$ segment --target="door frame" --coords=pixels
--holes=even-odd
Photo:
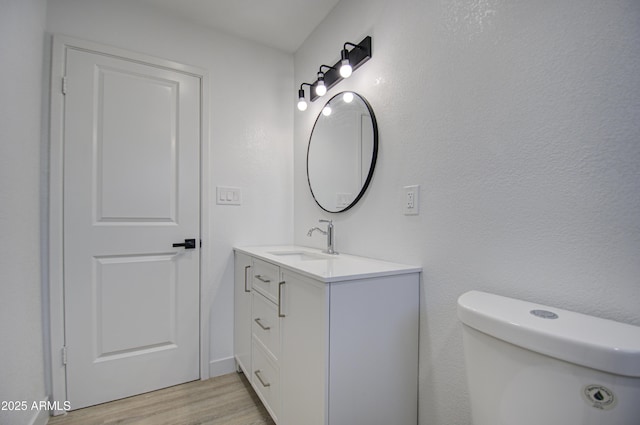
[[[211,150],[209,134],[209,76],[205,69],[64,35],[54,34],[51,55],[50,107],[49,200],[48,244],[49,292],[49,341],[48,364],[51,376],[51,400],[63,407],[67,392],[66,368],[63,362],[63,347],[65,346],[63,244],[63,227],[64,211],[63,207],[64,135],[64,107],[63,78],[65,74],[67,50],[72,49],[114,57],[187,74],[200,79],[200,237],[202,244],[200,251],[200,322],[200,380],[207,380],[210,376],[209,364],[210,344],[209,302],[206,294],[210,293],[210,277],[211,262],[205,259],[211,258],[210,252],[212,231],[209,222],[210,212],[211,174],[209,159]],[[62,414],[64,410],[55,410],[53,414]]]

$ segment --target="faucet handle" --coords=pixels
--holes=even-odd
[[[329,223],[330,225],[332,224],[332,220],[322,219],[320,219],[319,222],[322,223]]]

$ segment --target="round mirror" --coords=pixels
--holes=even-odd
[[[330,99],[316,119],[310,138],[307,155],[307,174],[310,190],[316,202],[324,210],[332,213],[345,211],[355,205],[364,193],[372,177],[377,156],[378,144],[378,134],[376,118],[370,105],[363,97],[353,92],[342,92]]]

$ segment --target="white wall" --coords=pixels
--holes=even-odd
[[[197,24],[177,19],[150,8],[130,4],[125,0],[98,1],[92,0],[49,0],[47,14],[47,32],[69,35],[207,69],[210,79],[210,116],[206,117],[210,126],[210,157],[205,159],[210,169],[211,200],[215,203],[215,185],[242,187],[243,206],[210,206],[211,216],[203,218],[212,230],[210,237],[204,239],[208,275],[203,276],[206,303],[211,306],[210,317],[211,328],[210,355],[213,374],[233,368],[233,259],[232,246],[246,244],[290,243],[292,239],[292,137],[293,115],[289,96],[293,89],[293,57],[288,54],[207,29]]]
[[[309,134],[322,102],[314,101],[306,112],[295,112],[294,156],[295,160],[295,243],[321,247],[324,241],[321,237],[306,238],[306,232],[321,216],[335,219],[338,251],[422,265],[424,269],[422,286],[420,360],[420,425],[470,424],[460,329],[456,316],[456,298],[466,290],[479,289],[640,325],[640,86],[640,2],[633,0],[477,1],[343,0],[295,54],[295,84],[314,81],[318,65],[336,62],[343,42],[359,42],[367,33],[373,37],[373,59],[329,92],[326,99],[345,89],[357,90],[370,101],[378,119],[380,138],[378,164],[369,190],[358,205],[346,213],[329,215],[316,206],[308,191],[305,173],[305,155]],[[401,207],[403,185],[421,184],[419,216],[403,216]],[[297,94],[291,92],[291,106]]]
[[[31,409],[33,402],[45,401],[45,392],[41,305],[40,246],[40,190],[41,92],[43,69],[43,50],[46,4],[44,0],[0,0],[0,299],[0,401],[25,401],[28,405],[27,411],[0,411],[0,423],[6,425],[46,422],[46,412],[38,417],[39,412]]]

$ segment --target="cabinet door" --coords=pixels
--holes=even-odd
[[[355,424],[380,425],[417,425],[419,316],[419,274],[403,274],[403,275],[379,277],[331,284],[330,353],[329,362],[331,366],[331,386],[329,394],[330,414],[329,420],[332,425]]]
[[[247,377],[251,377],[251,332],[252,328],[251,323],[252,314],[251,309],[251,302],[252,298],[250,276],[251,278],[251,257],[235,251],[235,269],[234,298],[234,349],[237,366],[244,372]]]
[[[281,300],[280,310],[281,316],[281,384],[282,396],[281,425],[327,425],[328,357],[328,292],[324,284],[285,270],[281,276],[280,296]]]

